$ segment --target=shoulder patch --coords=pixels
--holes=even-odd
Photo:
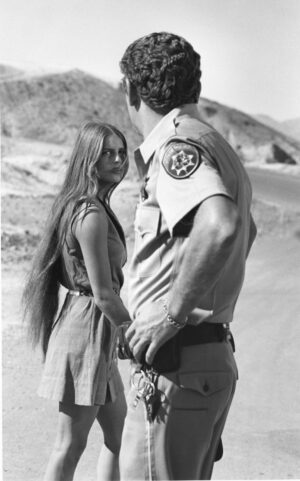
[[[187,178],[194,172],[195,172],[200,165],[202,160],[200,153],[195,146],[188,144],[184,142],[171,142],[165,151],[162,161],[163,166],[166,172],[172,177],[176,179],[183,179]]]

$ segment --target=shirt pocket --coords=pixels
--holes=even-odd
[[[161,266],[160,243],[158,233],[159,235],[159,227],[161,214],[159,208],[144,206],[139,206],[137,210],[135,222],[135,251],[138,264],[137,272],[139,277],[148,277],[156,274]]]

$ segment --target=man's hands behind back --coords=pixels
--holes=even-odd
[[[143,308],[139,310],[135,319],[127,330],[126,335],[131,350],[135,358],[138,362],[142,362],[145,360],[147,364],[151,365],[156,353],[161,346],[179,332],[167,319],[166,313],[163,307],[164,302],[162,299],[158,301],[145,304]]]

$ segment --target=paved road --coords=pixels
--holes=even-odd
[[[247,171],[250,177],[252,184],[254,197],[294,210],[300,210],[300,177],[262,169],[249,168]]]
[[[235,318],[232,326],[237,346],[236,356],[240,377],[224,436],[225,455],[223,461],[216,463],[214,479],[277,479],[300,478],[300,368],[299,355],[300,333],[300,269],[299,258],[300,242],[296,237],[288,239],[284,238],[270,237],[256,242],[250,255],[244,287],[236,309]]]

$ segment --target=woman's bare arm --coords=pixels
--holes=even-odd
[[[126,322],[130,322],[129,314],[121,299],[115,292],[113,288],[109,258],[108,251],[108,221],[104,208],[99,207],[97,210],[93,210],[83,216],[79,216],[75,228],[75,235],[80,245],[88,275],[95,301],[98,307],[113,324],[118,326]]]

